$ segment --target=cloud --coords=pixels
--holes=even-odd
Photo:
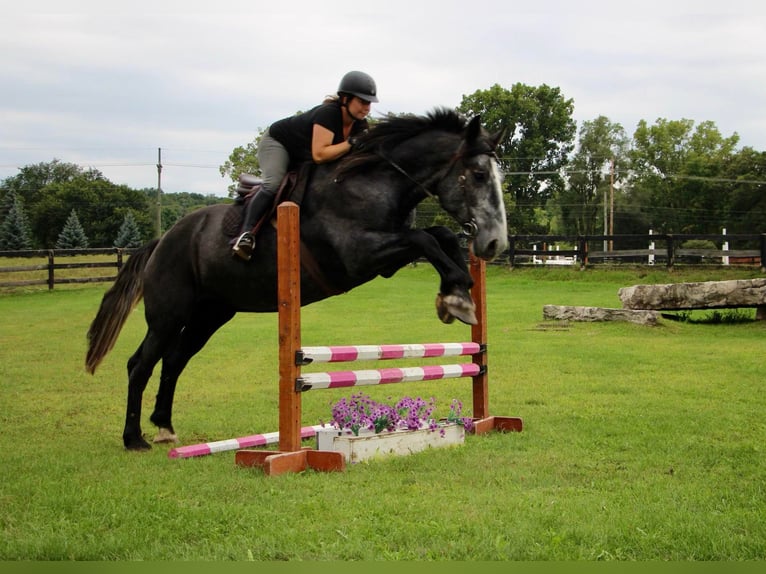
[[[739,132],[742,144],[766,151],[766,41],[762,29],[766,9],[761,3],[737,0],[623,3],[592,0],[577,3],[549,0],[521,4],[507,0],[437,1],[370,3],[294,1],[134,2],[112,6],[90,0],[30,2],[4,9],[4,32],[0,39],[5,67],[0,82],[0,179],[14,174],[19,166],[56,159],[97,167],[114,182],[139,187],[155,187],[157,147],[164,150],[163,188],[167,191],[191,191],[224,195],[227,185],[217,170],[236,146],[245,144],[272,121],[318,103],[325,94],[334,92],[341,75],[352,68],[367,71],[376,78],[381,100],[372,113],[425,112],[437,106],[458,106],[463,96],[496,84],[509,88],[516,83],[559,87],[565,97],[574,99],[577,122],[605,115],[631,132],[641,118],[653,123],[658,118],[714,121],[724,136]]]

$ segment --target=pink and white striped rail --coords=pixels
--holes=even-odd
[[[461,343],[394,344],[382,345],[330,346],[305,347],[300,350],[305,363],[312,362],[348,362],[360,360],[377,360],[471,355],[481,352],[481,344],[474,342],[465,342]]]
[[[313,373],[303,373],[299,380],[299,385],[302,390],[336,388],[406,382],[411,382],[451,378],[472,377],[479,375],[482,371],[482,367],[474,363],[465,363],[461,364],[378,369]]]
[[[208,455],[214,453],[279,443],[279,432],[273,432],[243,437],[193,445],[184,446],[171,449],[168,453],[168,458],[185,458]],[[313,425],[315,426],[301,428],[301,439],[311,438],[315,436],[317,431],[326,427],[323,425]]]

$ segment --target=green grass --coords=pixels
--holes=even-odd
[[[654,328],[620,323],[546,324],[541,317],[543,304],[620,307],[616,289],[631,284],[755,277],[753,270],[689,269],[668,274],[662,270],[490,269],[488,285],[491,413],[524,418],[522,433],[469,436],[464,446],[355,465],[342,474],[307,473],[274,477],[235,466],[233,452],[195,459],[169,460],[166,445],[145,453],[124,452],[121,441],[126,385],[125,365],[146,329],[140,309],[131,316],[116,346],[93,377],[84,372],[85,334],[106,286],[0,294],[0,560],[763,560],[766,555],[764,424],[763,361],[766,326],[760,322],[668,322]],[[275,315],[241,315],[224,327],[192,362],[178,385],[174,422],[183,445],[277,430],[277,340]],[[307,345],[462,341],[471,338],[467,326],[439,324],[432,305],[438,280],[430,267],[422,265],[304,309],[303,342]],[[435,396],[445,410],[453,397],[470,404],[470,384],[464,379],[370,389],[372,396]],[[303,395],[304,425],[329,418],[329,405],[349,391],[316,391]],[[151,437],[150,413],[156,388],[156,373],[145,394],[144,431]]]

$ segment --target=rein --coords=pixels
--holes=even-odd
[[[404,169],[398,164],[391,159],[379,152],[375,153],[397,171],[403,175],[430,198],[434,198],[437,196],[429,190],[426,185],[418,181],[414,178]],[[456,163],[464,157],[462,150],[465,141],[461,142],[451,159],[449,164],[444,174],[436,183],[437,187],[449,175]],[[474,237],[478,232],[478,226],[473,218],[468,221],[461,223],[463,233],[470,238]],[[458,177],[458,184],[463,192],[465,192],[465,183],[466,179],[465,175],[461,173]]]

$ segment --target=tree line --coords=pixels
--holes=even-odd
[[[573,118],[574,100],[565,97],[557,87],[515,84],[509,90],[498,85],[463,96],[457,111],[467,116],[481,114],[483,124],[491,131],[505,129],[506,135],[497,150],[503,172],[510,234],[559,235],[646,234],[650,228],[658,233],[697,234],[719,233],[723,227],[730,233],[761,233],[766,231],[766,152],[739,146],[738,134],[723,136],[712,121],[658,118],[654,123],[640,121],[630,137],[623,126],[602,115],[577,125]],[[136,190],[109,182],[99,171],[55,161],[21,168],[18,175],[5,179],[0,186],[0,248],[22,210],[27,218],[32,246],[54,247],[68,224],[70,237],[78,223],[91,246],[110,246],[129,237],[145,240],[153,236],[156,217],[156,189]],[[230,196],[241,172],[260,174],[256,152],[263,128],[251,141],[234,149],[218,170],[231,180]],[[191,209],[224,200],[198,194],[162,194],[162,225],[163,231]],[[424,209],[430,219],[422,224],[447,223],[443,214]]]
[[[0,185],[0,250],[11,250],[41,248],[134,247],[141,245],[156,234],[157,189],[146,188],[138,190],[112,183],[99,171],[55,160],[22,167],[17,175],[6,178]],[[162,194],[161,209],[162,230],[167,230],[182,217],[194,209],[222,201],[221,198],[193,193]]]

